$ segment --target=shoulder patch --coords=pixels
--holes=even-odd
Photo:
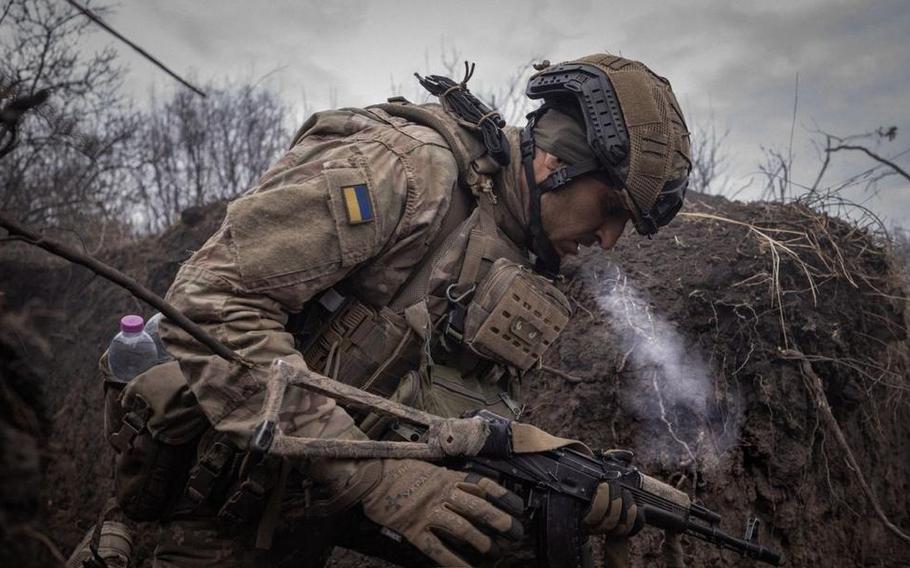
[[[374,213],[372,201],[367,184],[363,183],[350,186],[341,187],[342,196],[346,211],[349,224],[353,225],[370,222],[374,220]]]

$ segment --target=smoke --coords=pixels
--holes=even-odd
[[[711,415],[717,412],[711,404],[715,396],[713,376],[698,348],[688,343],[674,325],[662,318],[642,296],[618,267],[612,266],[614,273],[599,278],[588,270],[587,279],[592,285],[599,308],[604,312],[606,322],[619,342],[623,353],[620,369],[624,378],[622,399],[633,406],[632,411],[639,423],[640,448],[653,448],[658,455],[677,460],[680,465],[691,465],[694,473],[698,467],[713,467],[717,463],[720,451],[727,445],[724,432],[712,432]],[[631,377],[631,385],[625,377]]]

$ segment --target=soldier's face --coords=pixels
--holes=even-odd
[[[627,224],[631,217],[623,204],[619,192],[592,176],[584,176],[571,182],[563,188],[545,193],[541,197],[541,218],[544,229],[558,254],[562,257],[577,254],[579,247],[597,244],[605,250],[612,248],[622,235]]]

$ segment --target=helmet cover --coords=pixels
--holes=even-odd
[[[642,63],[609,54],[596,54],[544,68],[529,80],[527,95],[533,99],[543,98],[546,106],[559,108],[569,104],[578,105],[584,118],[588,142],[609,180],[621,188],[637,230],[643,234],[652,234],[672,219],[681,207],[691,166],[689,135],[682,112],[667,80],[657,75]]]

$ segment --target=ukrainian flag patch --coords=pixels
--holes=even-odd
[[[369,222],[374,220],[374,214],[371,199],[368,188],[365,183],[341,188],[349,223],[353,225]]]

